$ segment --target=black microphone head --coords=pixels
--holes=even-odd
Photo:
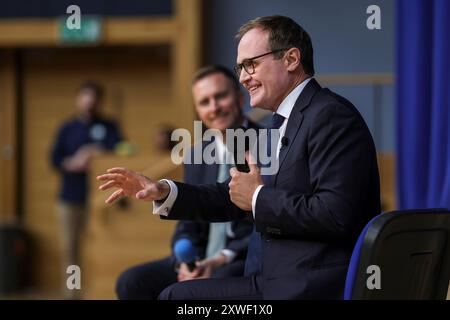
[[[246,173],[250,172],[250,170],[247,162],[245,159],[245,163],[238,163],[238,149],[237,144],[238,146],[238,140],[237,136],[234,136],[234,148],[233,152],[234,162],[237,170],[241,172],[246,172]],[[249,141],[248,137],[244,137],[244,152],[247,152],[249,149]],[[246,129],[246,128],[242,126],[239,126],[239,127],[235,129],[242,129],[245,133]]]
[[[281,140],[281,145],[284,146],[288,146],[289,142],[289,139],[285,136],[283,136]]]

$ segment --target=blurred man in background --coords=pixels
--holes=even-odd
[[[51,163],[59,172],[61,176],[61,182],[58,197],[58,215],[61,225],[61,236],[63,251],[63,272],[66,276],[66,268],[70,265],[79,265],[80,245],[81,235],[86,223],[88,212],[87,199],[88,189],[87,177],[90,159],[95,155],[107,151],[111,151],[122,138],[118,127],[115,123],[103,118],[100,113],[100,105],[103,93],[101,86],[93,82],[87,82],[82,84],[78,90],[75,101],[77,115],[63,124],[58,131],[51,153]]]
[[[178,223],[172,239],[172,255],[163,259],[140,265],[131,268],[122,273],[117,283],[116,289],[119,299],[156,299],[162,290],[171,284],[181,281],[211,277],[218,278],[242,276],[249,238],[253,228],[251,220],[244,219],[223,223],[215,223],[184,221]],[[224,135],[226,129],[238,126],[256,128],[256,125],[244,118],[242,114],[243,98],[238,82],[233,72],[221,66],[209,66],[199,70],[193,78],[192,89],[194,102],[197,114],[205,127],[220,130]],[[222,182],[228,179],[230,166],[223,164],[184,164],[184,181],[193,184],[202,184]],[[177,253],[174,249],[181,239],[189,240],[198,256],[199,261],[190,269],[186,262],[177,260]],[[224,141],[217,141],[199,143],[193,148],[200,148],[202,152],[211,143],[216,143],[217,149],[222,159],[227,153]]]

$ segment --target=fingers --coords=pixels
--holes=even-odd
[[[107,169],[108,174],[117,174],[121,175],[125,178],[130,179],[136,179],[142,182],[143,180],[147,183],[151,182],[155,182],[153,180],[148,177],[144,176],[144,175],[134,171],[121,167],[117,167],[113,168]]]
[[[246,160],[248,164],[251,173],[252,172],[259,172],[259,169],[257,165],[256,161],[250,152],[246,152],[245,157]]]
[[[233,177],[231,178],[235,177],[238,172],[240,172],[235,168],[237,167],[232,167],[229,171],[230,177]]]
[[[105,201],[106,204],[110,204],[112,203],[121,197],[125,195],[122,189],[120,189],[116,191],[107,199]]]
[[[98,187],[100,188],[97,189],[104,191],[113,187],[119,187],[120,185],[117,181],[111,180],[106,183]]]
[[[259,175],[259,168],[256,163],[256,162],[251,154],[252,153],[246,152],[245,157],[246,160],[248,164],[250,171],[249,173],[258,173]],[[239,175],[241,173],[235,168],[237,167],[232,167],[229,172],[231,177],[232,178],[233,178]]]
[[[208,265],[210,261],[208,260],[210,259],[202,259],[204,260],[196,261],[196,267],[199,268],[203,268]]]
[[[200,269],[197,265],[191,272],[188,267],[185,263],[181,263],[180,269],[180,273],[182,273],[184,279],[192,279],[198,277],[201,271],[201,267]]]
[[[125,175],[119,174],[108,173],[106,174],[100,175],[95,178],[100,181],[114,180],[119,182],[123,182],[127,179],[123,176]]]
[[[198,277],[200,275],[202,270],[200,269],[202,268],[197,268],[199,267],[195,268],[191,273],[190,271],[190,276],[194,278]]]
[[[129,178],[135,178],[139,176],[137,173],[131,170],[121,167],[117,167],[113,168],[107,169],[107,172],[111,174],[119,174]]]

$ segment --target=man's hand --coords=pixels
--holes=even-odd
[[[197,267],[190,271],[186,263],[181,263],[180,266],[177,278],[179,282],[189,280],[198,279],[200,276],[202,271],[201,269]]]
[[[243,210],[248,211],[252,211],[252,198],[253,194],[258,186],[264,184],[260,174],[260,170],[254,161],[250,161],[250,157],[247,153],[246,158],[249,166],[250,172],[246,173],[244,172],[240,172],[234,167],[230,169],[230,175],[232,178],[229,184],[229,192],[231,201],[236,205]]]
[[[218,268],[228,263],[228,257],[222,254],[215,255],[216,256],[199,261],[196,262],[196,266],[194,270],[190,271],[185,263],[181,263],[178,275],[178,281],[182,281],[195,279],[210,278],[213,272]]]
[[[100,190],[106,190],[115,187],[120,189],[116,191],[104,202],[109,204],[124,196],[133,197],[137,199],[148,201],[160,200],[166,198],[170,192],[170,188],[168,184],[164,182],[156,182],[143,175],[128,169],[119,167],[108,169],[106,174],[97,176],[96,179],[100,181],[106,182],[99,187]]]
[[[228,263],[228,257],[220,253],[216,255],[216,256],[199,261],[196,264],[197,268],[201,268],[201,274],[200,272],[199,278],[210,278],[213,272],[218,268]]]

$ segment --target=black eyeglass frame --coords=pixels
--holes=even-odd
[[[274,54],[283,51],[289,50],[291,48],[281,48],[283,49],[278,49],[268,52],[262,54],[251,58],[245,59],[244,58],[243,62],[234,66],[234,70],[238,78],[240,77],[243,68],[249,75],[251,75],[255,73],[255,69],[254,60],[270,54]],[[249,72],[248,68],[251,68],[251,72]],[[248,65],[246,67],[245,63],[246,64]]]

